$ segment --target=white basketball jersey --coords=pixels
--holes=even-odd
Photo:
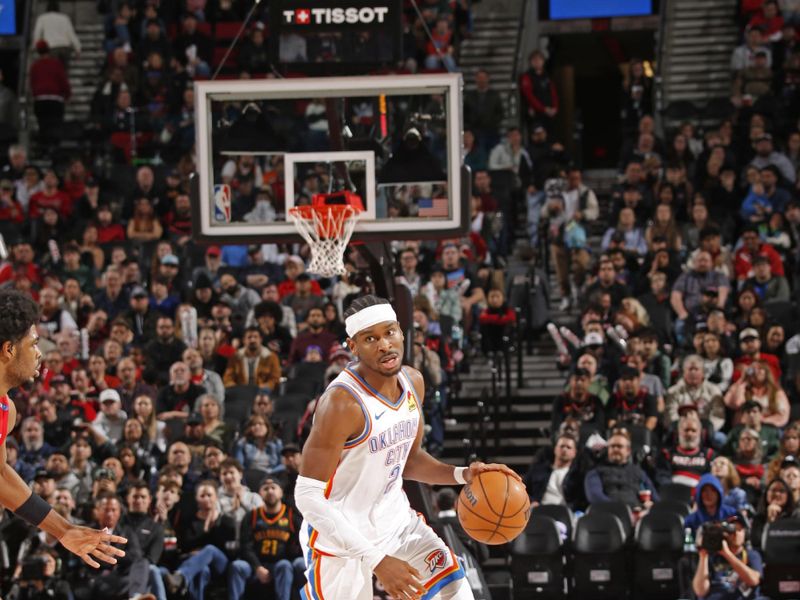
[[[342,387],[359,402],[365,419],[365,428],[358,436],[346,442],[338,465],[325,490],[326,498],[339,509],[367,540],[374,543],[377,548],[383,547],[408,525],[414,513],[402,488],[404,468],[418,431],[421,407],[412,384],[404,370],[396,376],[403,389],[397,398],[389,399],[379,393],[357,373],[351,363],[328,387]],[[308,546],[320,553],[338,555],[336,546],[306,523],[300,535],[308,538]]]

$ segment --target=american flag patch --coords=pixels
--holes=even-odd
[[[418,200],[418,217],[449,217],[449,203],[448,199],[444,197],[438,198],[422,198]]]

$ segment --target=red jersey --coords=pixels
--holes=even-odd
[[[8,432],[8,425],[10,410],[9,406],[10,402],[7,395],[0,398],[0,444],[4,444],[6,440]]]

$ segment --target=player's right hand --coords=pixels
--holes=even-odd
[[[385,556],[375,568],[374,572],[386,592],[394,599],[403,600],[410,598],[417,600],[427,593],[421,582],[421,574],[407,562],[390,556]]]
[[[267,584],[270,581],[271,575],[270,571],[263,566],[259,566],[256,570],[255,574],[259,582],[263,584]]]

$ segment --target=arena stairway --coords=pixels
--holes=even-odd
[[[89,115],[91,101],[105,63],[106,54],[103,49],[104,31],[103,16],[97,13],[95,0],[61,0],[60,11],[70,17],[82,47],[81,54],[77,57],[73,56],[70,62],[69,73],[72,96],[65,108],[65,119],[61,148],[68,151],[82,147],[83,127]],[[34,19],[45,10],[46,4],[45,0],[38,0],[34,9]],[[35,131],[36,120],[31,110],[30,128]]]
[[[507,463],[521,474],[527,470],[536,451],[548,442],[551,408],[554,397],[562,390],[565,374],[557,369],[555,346],[547,332],[540,332],[532,342],[529,355],[526,348],[522,348],[523,386],[517,386],[517,364],[519,349],[515,347],[511,357],[511,403],[506,402],[505,381],[501,376],[492,391],[492,372],[494,367],[488,359],[479,354],[472,359],[469,372],[460,374],[461,389],[456,398],[451,400],[450,419],[446,425],[443,460],[455,464],[464,464],[474,452],[481,458]],[[616,178],[615,170],[589,170],[584,173],[584,182],[594,190],[598,197],[601,217],[589,232],[589,242],[594,253],[598,253],[602,234],[605,229],[609,195]],[[547,267],[550,292],[550,319],[557,324],[573,327],[578,315],[578,309],[572,306],[566,311],[559,311],[560,294],[552,268]],[[524,229],[516,232],[518,248],[525,247]],[[509,257],[509,270],[521,265],[519,255]],[[485,435],[485,446],[483,445],[481,421]],[[495,431],[495,414],[498,418]]]
[[[660,71],[663,88],[663,108],[679,101],[688,101],[699,109],[699,123],[704,125],[703,110],[709,101],[729,98],[731,91],[730,57],[733,50],[740,42],[740,31],[735,19],[739,5],[738,0],[704,0],[700,4],[695,0],[672,0],[666,3]],[[666,126],[672,128],[687,117],[679,116],[673,119],[667,119]],[[720,117],[708,114],[709,125],[718,122]]]
[[[459,55],[458,66],[464,77],[465,91],[475,90],[474,76],[478,69],[486,69],[490,74],[492,88],[498,91],[503,99],[505,110],[503,129],[518,125],[518,97],[515,67],[520,40],[520,19],[523,14],[526,0],[494,0],[490,2],[481,2],[472,4],[474,26],[471,35],[462,42]]]

